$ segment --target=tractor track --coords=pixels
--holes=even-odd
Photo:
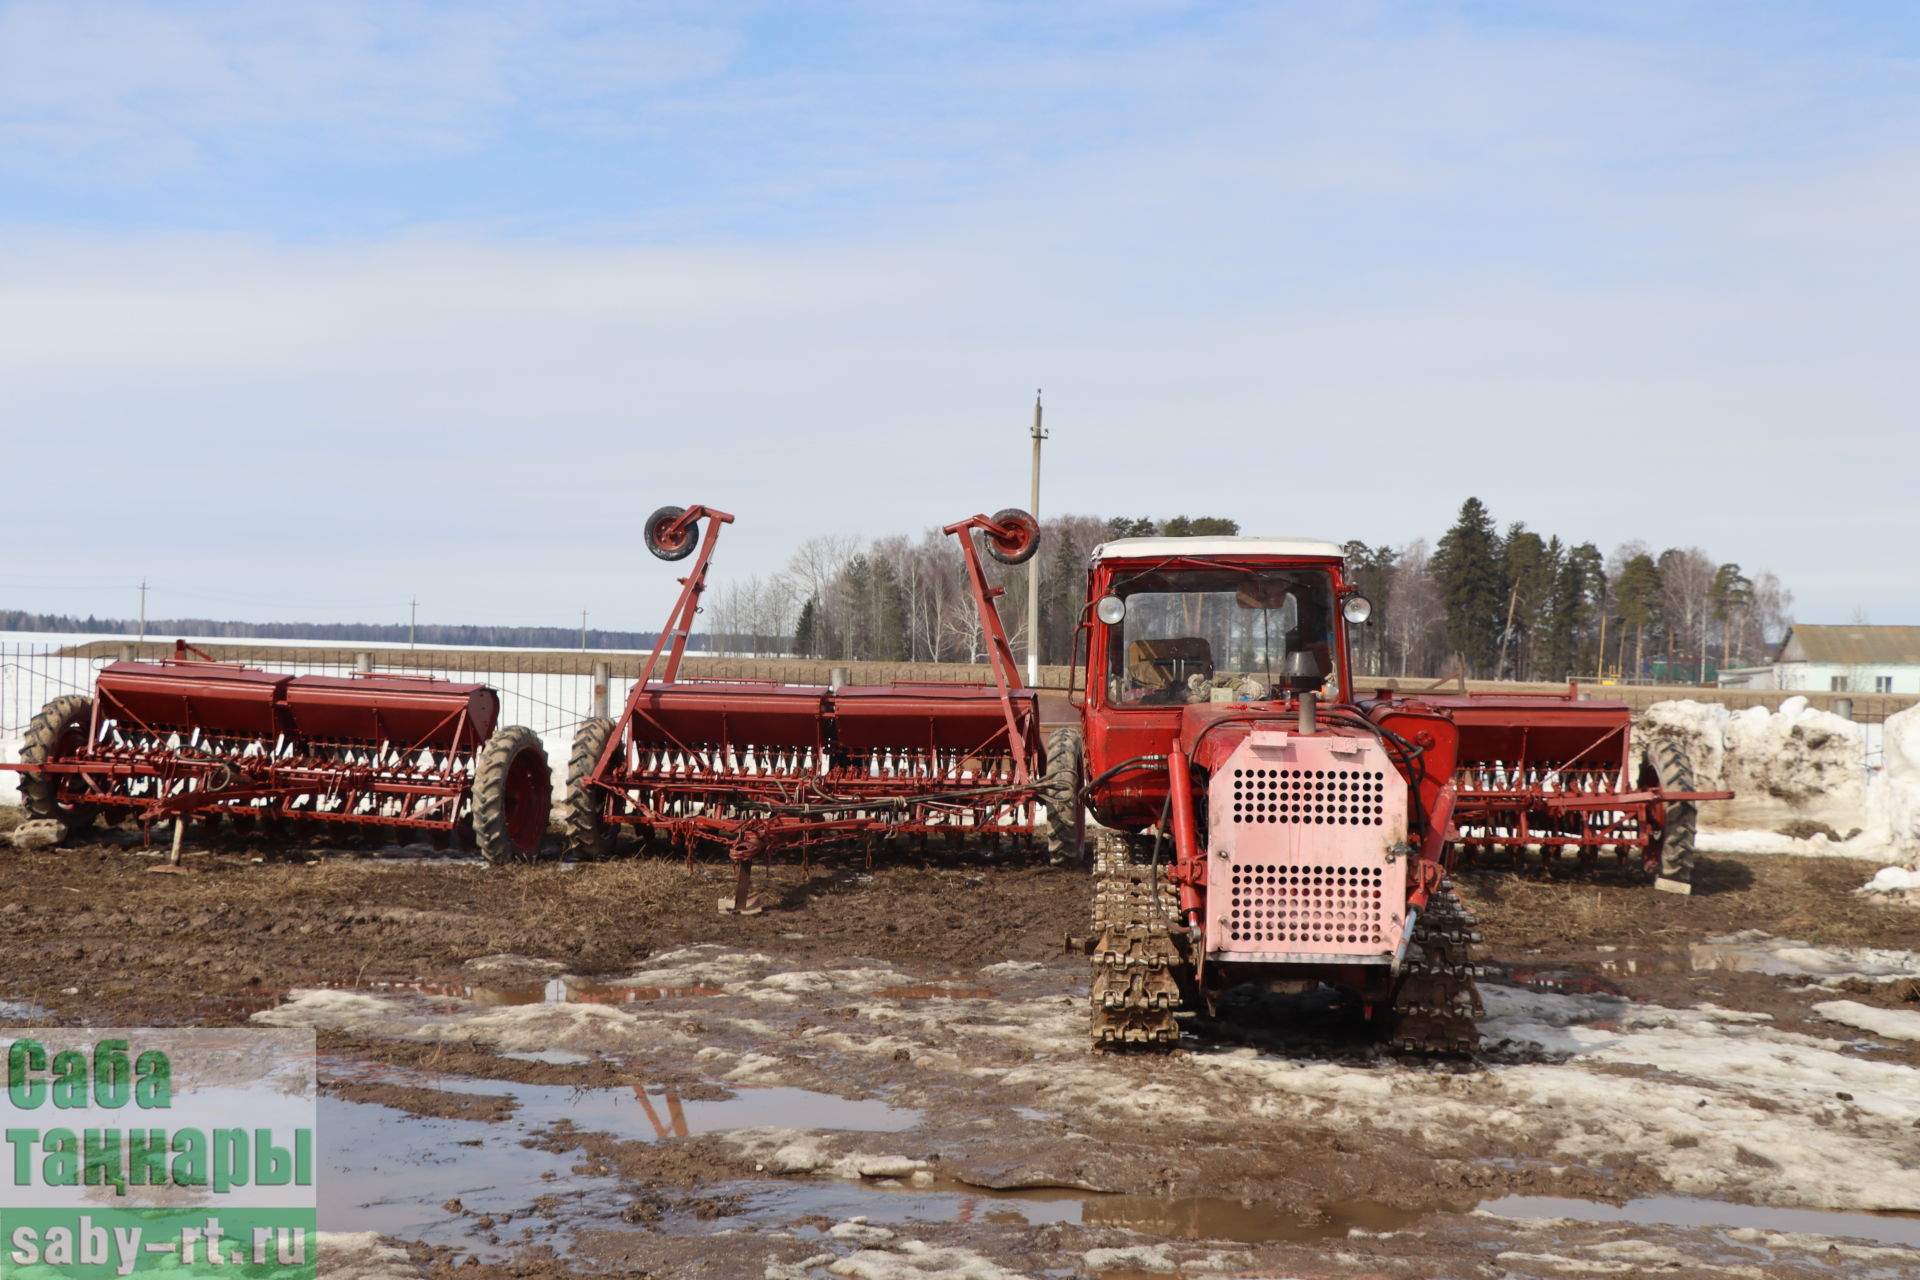
[[[1095,866],[1090,1032],[1096,1048],[1169,1050],[1177,1045],[1181,1034],[1174,1015],[1183,1006],[1183,987],[1190,987],[1192,964],[1179,929],[1177,895],[1158,867],[1138,861],[1140,842],[1117,832],[1099,832],[1093,842]]]
[[[1479,1047],[1479,1034],[1475,1019],[1485,1013],[1474,979],[1478,972],[1472,952],[1481,939],[1475,928],[1477,921],[1460,903],[1449,882],[1443,880],[1416,921],[1393,1006],[1389,1048],[1425,1054],[1469,1054]]]

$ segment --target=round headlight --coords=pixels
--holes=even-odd
[[[1371,616],[1372,608],[1370,600],[1364,596],[1355,594],[1347,597],[1343,603],[1343,615],[1347,622],[1357,624],[1366,622]]]
[[[1095,612],[1100,621],[1108,625],[1115,625],[1124,620],[1126,609],[1124,599],[1109,594],[1098,601]]]

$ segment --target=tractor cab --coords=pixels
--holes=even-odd
[[[1095,548],[1089,570],[1086,748],[1088,777],[1095,777],[1135,756],[1164,754],[1197,704],[1239,713],[1296,714],[1302,699],[1352,703],[1346,627],[1365,617],[1365,603],[1344,582],[1342,548],[1325,541],[1240,536],[1116,539]],[[1142,771],[1115,777],[1095,798],[1102,820],[1143,826],[1156,822],[1165,792],[1165,772]]]

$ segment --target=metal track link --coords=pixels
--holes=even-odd
[[[1477,972],[1472,948],[1481,941],[1476,918],[1464,910],[1448,884],[1443,882],[1417,921],[1392,1010],[1392,1031],[1388,1043],[1393,1049],[1432,1054],[1469,1054],[1479,1046],[1479,1030],[1474,1020],[1485,1013],[1474,979]]]
[[[1093,837],[1096,875],[1093,910],[1096,939],[1092,954],[1090,1032],[1095,1048],[1167,1051],[1177,1045],[1180,1033],[1174,1014],[1183,1004],[1181,977],[1189,962],[1178,937],[1178,896],[1161,871],[1140,863],[1139,844],[1120,833],[1102,831]]]

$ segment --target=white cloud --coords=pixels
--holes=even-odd
[[[672,82],[649,119],[679,142],[719,137],[729,178],[699,190],[668,244],[635,233],[659,212],[581,198],[593,228],[518,240],[479,224],[303,242],[261,234],[0,229],[0,418],[16,475],[84,475],[85,513],[34,548],[44,572],[98,581],[102,562],[203,581],[291,578],[310,585],[316,613],[345,614],[434,585],[448,618],[555,621],[591,602],[597,624],[646,626],[663,614],[672,576],[636,551],[632,521],[663,502],[709,501],[736,511],[723,572],[767,571],[810,533],[913,529],[1022,499],[1030,389],[1049,388],[1049,510],[1235,514],[1251,529],[1394,542],[1437,535],[1469,492],[1509,519],[1577,540],[1692,545],[1787,578],[1808,617],[1920,618],[1901,548],[1920,522],[1892,478],[1920,463],[1907,418],[1920,395],[1906,330],[1920,278],[1911,95],[1893,77],[1848,110],[1844,58],[1776,58],[1710,42],[1382,22],[1367,10],[1263,9],[1151,43],[942,56],[889,28],[860,57],[689,82],[733,58],[744,22],[662,18],[664,35],[604,44],[560,9],[505,8],[399,39],[395,20],[330,6],[260,33],[232,8],[229,35],[208,43],[156,8],[148,44],[180,50],[163,84],[127,46],[97,48],[63,78],[0,91],[0,103],[39,102],[46,121],[198,147],[215,117],[324,122],[474,145],[504,101],[631,134],[635,117],[593,97]],[[942,4],[918,19],[977,34],[1000,10]],[[784,214],[840,191],[883,194],[800,224]],[[689,236],[685,227],[765,211],[761,232]],[[45,21],[41,8],[14,5],[0,22]]]

